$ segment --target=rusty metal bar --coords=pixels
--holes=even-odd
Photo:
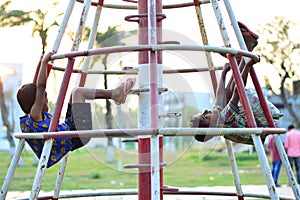
[[[138,74],[138,70],[137,69],[134,69],[130,70],[87,70],[86,74],[105,74],[120,75],[131,74],[135,75]],[[175,69],[163,70],[163,74],[167,74],[182,73],[187,73],[200,72],[204,72],[210,70],[207,68],[188,68],[184,69],[184,68],[182,69]],[[61,67],[53,66],[52,69],[55,70],[61,71],[65,71],[65,68]],[[73,69],[73,73],[82,73],[83,70],[81,69]],[[218,66],[220,67],[214,67],[213,70],[222,70],[223,68],[223,66]]]
[[[142,135],[152,135],[175,136],[192,136],[200,134],[213,135],[217,136],[229,134],[253,134],[257,135],[264,134],[282,134],[286,132],[286,129],[282,128],[166,128],[156,129],[147,128],[143,129],[115,129],[93,130],[67,131],[54,132],[36,133],[15,133],[15,138],[34,139],[43,139],[68,137],[69,138],[86,136],[84,137],[132,137]]]
[[[209,45],[207,34],[205,29],[204,20],[202,15],[201,8],[199,1],[195,0],[194,1],[194,3],[197,16],[198,22],[198,23],[200,30],[202,41],[204,45]],[[208,64],[208,67],[211,78],[212,83],[214,91],[215,96],[216,95],[217,87],[218,84],[217,81],[216,75],[214,70],[214,66],[211,55],[209,52],[205,52],[206,59]]]
[[[12,159],[6,175],[1,189],[0,195],[0,199],[2,200],[6,199],[7,194],[9,187],[14,175],[16,169],[20,158],[25,145],[25,139],[19,139],[18,145],[14,155]]]
[[[138,7],[134,5],[130,5],[114,4],[103,4],[103,7],[107,8],[118,9],[129,9],[136,10],[137,8]],[[186,3],[170,4],[161,6],[164,8],[162,9],[167,9],[180,8],[193,6],[194,4],[190,2],[184,2]],[[210,3],[210,0],[201,0],[203,1],[198,1],[200,5],[201,4],[205,4]],[[96,6],[99,4],[96,2],[92,2],[91,6]],[[78,0],[76,1],[82,3],[85,1],[83,0]]]
[[[65,98],[73,68],[75,60],[74,58],[68,58],[67,68],[64,74],[63,81],[64,84],[62,84],[57,98],[57,102],[49,128],[49,131],[55,131],[59,122],[61,112]],[[41,186],[46,169],[45,165],[46,166],[49,158],[50,152],[52,145],[52,139],[50,139],[45,142],[42,154],[42,158],[39,163],[38,167],[31,192],[30,199],[37,199]],[[72,51],[76,51],[78,50],[86,20],[89,9],[90,8],[91,0],[85,0],[83,7],[83,11],[82,11],[80,20],[71,50]]]
[[[227,55],[231,63],[232,68],[234,76],[234,77],[239,94],[246,116],[247,122],[250,128],[251,127],[257,127],[256,121],[255,121],[251,106],[248,99],[245,91],[245,87],[240,74],[239,70],[237,66],[236,59],[233,59],[231,55]],[[260,162],[262,166],[263,174],[264,175],[269,192],[272,199],[279,199],[275,184],[272,177],[271,170],[269,166],[267,157],[261,140],[257,135],[252,135],[253,142],[257,152]],[[243,50],[247,50],[244,39],[243,40],[241,32],[239,28],[229,1],[228,0],[224,0],[225,5],[227,10],[233,27],[238,39],[238,41],[240,45]]]
[[[117,189],[119,190],[114,190],[108,191],[104,190],[98,191],[79,192],[75,192],[67,194],[61,194],[58,199],[64,199],[86,197],[92,197],[117,196],[138,195],[138,191],[135,189]],[[196,196],[194,195],[203,196],[225,196],[229,197],[229,196],[233,197],[238,195],[237,194],[233,192],[221,191],[214,191],[216,192],[208,191],[202,191],[196,190],[198,191],[188,190],[179,190],[175,188],[166,189],[162,188],[164,194],[172,196],[173,195],[183,195],[187,196],[191,195]],[[270,199],[270,195],[264,194],[260,194],[247,192],[243,195],[246,197]],[[281,195],[279,200],[294,200],[294,198],[286,195]],[[51,196],[42,196],[38,198],[41,199],[53,199],[53,197]],[[21,199],[19,200],[28,200],[25,198]]]
[[[252,58],[256,61],[259,61],[259,56],[253,53],[248,51],[230,48],[224,47],[206,46],[184,45],[175,45],[169,44],[167,45],[142,45],[124,46],[120,46],[108,47],[93,49],[82,51],[73,51],[62,54],[56,54],[51,57],[52,60],[59,59],[70,58],[83,56],[87,56],[103,54],[115,53],[122,52],[129,52],[150,51],[161,51],[165,50],[188,51],[204,51],[218,53],[235,55],[240,55]]]

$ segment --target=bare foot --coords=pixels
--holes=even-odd
[[[248,50],[251,51],[257,46],[258,42],[257,39],[258,41],[259,36],[253,32],[244,24],[240,22],[238,22],[239,27],[241,31],[246,44]]]
[[[136,80],[135,78],[128,78],[125,82],[121,83],[121,85],[114,90],[112,99],[113,99],[116,104],[119,105],[125,103],[127,96],[131,89],[134,87]]]

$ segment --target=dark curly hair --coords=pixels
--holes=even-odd
[[[36,91],[36,85],[32,83],[28,84],[23,85],[18,91],[17,94],[17,100],[21,108],[25,114],[29,114],[32,107],[35,101]]]
[[[190,121],[190,126],[193,128],[208,128],[211,126],[209,125],[204,123],[203,120],[200,120],[199,116],[194,116]],[[211,135],[208,135],[204,134],[206,135],[200,134],[202,135],[195,135],[194,137],[197,141],[204,142],[208,141],[209,140],[215,136]]]
[[[288,127],[288,131],[295,128],[293,124],[290,124]]]

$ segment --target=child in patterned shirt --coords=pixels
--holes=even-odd
[[[47,69],[47,63],[53,53],[51,52],[46,54],[37,68],[36,77],[33,83],[23,85],[18,91],[17,96],[18,103],[26,116],[20,117],[20,121],[21,131],[25,133],[46,132],[48,131],[52,116],[48,111],[48,102],[46,90],[46,83],[48,74]],[[95,99],[112,99],[117,105],[124,103],[128,94],[135,84],[135,79],[129,78],[124,82],[122,83],[117,88],[110,90],[85,88],[81,87],[73,89],[68,106],[65,122],[58,124],[56,131],[83,130],[92,130],[92,121],[90,104],[85,102],[86,99],[90,100]],[[74,138],[54,138],[47,167],[51,167],[64,157],[69,152],[82,147],[88,143],[90,139],[89,137]],[[28,139],[26,140],[36,155],[40,158],[45,140],[41,139]]]
[[[225,89],[225,81],[227,72],[230,70],[230,66],[227,62],[223,69],[217,91],[216,100],[215,106],[210,110],[205,110],[204,112],[196,114],[191,121],[191,127],[215,127],[238,128],[243,128],[248,127],[246,120],[245,114],[241,104],[239,101],[239,96],[235,87],[235,84],[232,77]],[[253,112],[254,117],[258,127],[268,127],[268,123],[265,117],[255,90],[250,88],[246,89],[246,93],[250,102]],[[257,41],[258,37],[255,33],[251,32],[245,25],[239,22],[239,26],[241,30],[248,49],[250,52],[257,45]],[[245,61],[237,58],[243,81],[246,86],[246,84],[248,75],[250,70],[254,63],[254,60],[252,59],[245,64]],[[229,134],[224,136],[225,138],[235,142],[247,144],[253,144],[252,138],[250,134],[246,134],[240,135]],[[276,125],[279,120],[283,115],[279,111],[273,104],[267,101],[267,103],[275,123]],[[213,136],[200,135],[196,135],[195,138],[198,141],[205,142],[212,138]],[[261,136],[262,140],[264,140],[266,136]]]

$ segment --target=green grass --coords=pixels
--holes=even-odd
[[[203,155],[203,149],[194,146],[185,151],[172,153],[164,152],[164,160],[169,164],[164,168],[163,177],[164,185],[179,187],[214,186],[221,185],[225,186],[234,185],[233,177],[231,173],[231,169],[227,154],[208,150]],[[118,171],[118,162],[106,163],[106,151],[104,148],[92,149],[87,149],[83,148],[69,154],[67,168],[63,182],[62,189],[66,190],[81,189],[102,189],[106,188],[111,189],[137,188],[138,178],[137,169],[122,169],[122,171]],[[239,173],[242,185],[261,185],[266,183],[256,154],[249,155],[248,153],[238,153],[236,157],[237,162],[240,173]],[[25,166],[17,168],[12,182],[10,186],[10,190],[22,191],[31,190],[37,166],[32,165],[33,159],[33,155],[31,151],[26,151],[21,155],[25,162]],[[59,167],[59,163],[51,168],[47,169],[42,186],[42,190],[47,191],[53,191]],[[9,153],[5,151],[0,151],[0,184],[2,185],[10,162]],[[134,150],[130,149],[122,153],[123,164],[136,164],[138,161],[138,155]],[[280,184],[287,184],[287,178],[283,166],[279,177]],[[118,158],[117,151],[116,152],[116,159]]]

